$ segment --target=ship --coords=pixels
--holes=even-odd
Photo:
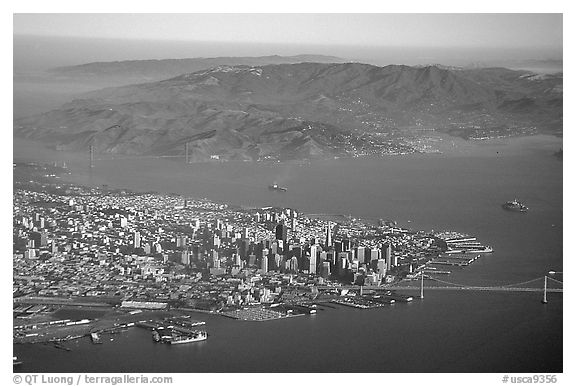
[[[288,188],[280,186],[276,183],[272,183],[274,184],[268,186],[269,190],[276,191],[286,192]]]
[[[207,338],[207,333],[204,331],[195,331],[195,332],[189,335],[173,335],[171,340],[168,342],[171,344],[179,344],[188,343],[206,340]]]
[[[527,207],[522,203],[516,199],[512,200],[514,201],[509,201],[502,205],[504,209],[512,211],[523,212],[524,212],[528,211],[528,207]]]
[[[102,342],[99,334],[95,332],[91,332],[93,333],[90,333],[90,338],[91,336],[92,343],[97,344],[102,344]]]

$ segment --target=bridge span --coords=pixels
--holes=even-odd
[[[407,281],[401,281],[396,284],[363,286],[355,285],[344,285],[335,287],[325,286],[318,286],[318,289],[339,289],[343,290],[347,289],[384,291],[389,290],[419,290],[422,294],[424,290],[473,291],[511,292],[528,292],[559,293],[563,293],[563,288],[558,288],[550,287],[548,283],[549,281],[558,285],[563,285],[563,282],[547,276],[540,277],[523,282],[503,285],[486,286],[468,285],[448,282],[428,275],[422,275],[419,286],[407,285],[401,285]],[[424,279],[439,283],[438,285],[424,285]],[[543,286],[534,287],[542,281]]]

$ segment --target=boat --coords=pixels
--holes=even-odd
[[[154,329],[152,334],[154,342],[159,342],[161,341],[161,337],[158,331]]]
[[[286,192],[287,190],[287,188],[279,186],[277,183],[273,183],[275,184],[269,185],[269,190],[276,191]]]
[[[171,344],[179,344],[188,343],[206,340],[207,338],[207,333],[204,331],[197,331],[189,335],[173,335],[171,340],[168,342]]]
[[[527,207],[522,203],[516,199],[512,200],[514,201],[509,201],[504,204],[503,203],[503,208],[507,210],[520,212],[524,212],[528,211],[528,207]]]
[[[478,249],[466,250],[465,253],[492,253],[493,251],[493,250],[490,246],[486,246],[482,249]]]
[[[18,360],[19,359],[15,356],[13,356],[13,367],[18,366],[23,364],[23,362]]]
[[[92,343],[97,344],[102,344],[101,338],[100,337],[98,333],[94,332],[93,332],[91,333],[90,334],[90,338],[91,336]]]

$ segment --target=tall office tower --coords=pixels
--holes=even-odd
[[[263,273],[267,273],[268,271],[268,256],[263,256],[262,258],[261,265],[261,269]]]
[[[282,264],[282,259],[281,255],[277,254],[274,254],[274,266],[275,270],[281,270]]]
[[[387,270],[390,270],[393,264],[392,259],[392,248],[391,244],[385,244],[382,249],[383,249],[382,256],[383,258],[386,262],[386,266]]]
[[[251,253],[248,257],[248,265],[251,266],[251,267],[256,265],[256,255],[252,254]]]
[[[356,257],[360,265],[365,263],[365,251],[366,253],[365,247],[361,246],[359,246],[356,251]]]
[[[293,245],[295,246],[289,245],[290,250],[291,248],[289,256],[293,256],[297,258],[298,262],[299,269],[303,270],[304,268],[305,270],[304,258],[304,254],[301,247],[298,245]]]
[[[289,267],[290,271],[297,273],[299,268],[298,263],[298,259],[294,256],[288,261],[290,262]]]
[[[381,255],[379,249],[371,249],[370,256],[370,261],[379,260]]]
[[[276,226],[275,231],[275,235],[277,240],[281,240],[286,241],[287,239],[287,228],[285,224],[281,223],[280,223]]]
[[[318,249],[316,245],[312,245],[310,248],[310,260],[309,265],[310,265],[309,269],[309,273],[312,274],[316,274],[317,270],[317,259]]]
[[[137,231],[134,232],[133,233],[133,247],[136,248],[140,248],[141,244],[141,243],[140,233]]]
[[[342,251],[346,251],[344,252],[350,251],[351,247],[351,244],[349,239],[346,238],[342,240]]]
[[[341,252],[338,257],[338,274],[343,277],[346,273],[348,266],[348,262],[347,255],[345,252]]]
[[[328,278],[330,275],[330,262],[326,261],[322,263],[322,267],[321,276],[324,278]]]
[[[190,263],[189,253],[188,250],[183,250],[181,256],[181,263],[184,265],[189,265]]]
[[[268,261],[270,253],[270,250],[266,248],[263,248],[261,251],[261,258],[262,260],[266,260]]]
[[[291,221],[291,229],[293,233],[293,235],[296,231],[297,223],[296,218],[292,218]]]
[[[248,252],[248,244],[247,240],[243,239],[239,239],[241,240],[237,240],[237,251],[241,259],[241,260],[245,260],[247,258]]]
[[[48,245],[47,233],[44,231],[43,230],[40,234],[40,246],[43,247]]]
[[[332,223],[329,221],[328,221],[326,229],[326,247],[329,248],[332,246]]]
[[[342,246],[342,242],[340,241],[334,241],[334,249],[336,253],[337,254],[338,254],[343,251]]]
[[[36,254],[36,250],[32,248],[28,248],[24,253],[24,254],[25,259],[36,259],[38,258]]]
[[[185,236],[177,236],[176,241],[176,246],[179,248],[183,248],[187,246],[187,237]]]
[[[336,251],[328,251],[327,254],[326,258],[329,263],[330,263],[332,273],[333,272],[337,272],[337,256],[335,252]]]
[[[379,260],[378,261],[377,266],[379,278],[381,279],[384,277],[385,277],[387,270],[387,264],[386,260],[382,259],[381,259]]]

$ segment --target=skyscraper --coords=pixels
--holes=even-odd
[[[387,261],[383,259],[379,259],[378,262],[377,266],[378,268],[378,274],[380,279],[383,279],[381,278],[385,277],[387,270],[386,265],[387,267]]]
[[[332,246],[332,223],[329,221],[328,221],[326,229],[326,247],[329,248]]]
[[[136,231],[133,234],[133,247],[136,248],[140,248],[141,244],[140,232]]]
[[[356,257],[360,265],[365,263],[365,247],[361,246],[360,245],[357,249],[357,252]]]
[[[318,249],[316,245],[312,245],[310,248],[310,262],[309,273],[312,274],[316,274]]]
[[[322,277],[327,278],[330,276],[330,262],[326,261],[322,263],[322,269],[321,273]]]
[[[287,228],[285,224],[281,223],[280,223],[276,226],[275,231],[276,239],[278,240],[282,240],[285,242],[287,239]]]
[[[370,254],[370,261],[379,260],[381,255],[380,250],[378,249],[371,249]]]
[[[184,265],[189,265],[190,263],[189,254],[188,250],[183,250],[181,256],[181,263]]]
[[[298,272],[299,267],[298,266],[298,261],[296,257],[294,255],[289,261],[289,268],[291,272]]]
[[[342,251],[346,251],[344,252],[350,251],[351,245],[351,243],[349,239],[346,238],[342,240]]]
[[[383,250],[383,254],[382,252],[383,257],[386,262],[386,267],[389,271],[394,264],[395,266],[395,261],[393,264],[392,259],[392,248],[391,244],[385,244],[382,248]]]

